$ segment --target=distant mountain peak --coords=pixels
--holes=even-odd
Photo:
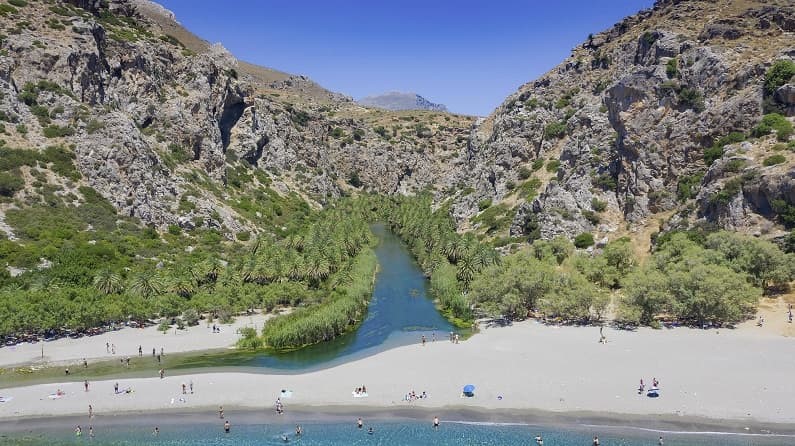
[[[422,110],[447,111],[446,105],[434,103],[415,93],[411,92],[400,92],[394,91],[378,95],[364,97],[357,102],[362,105],[380,108],[390,110]]]

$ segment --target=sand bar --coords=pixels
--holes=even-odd
[[[414,407],[453,410],[474,409],[604,413],[704,418],[735,421],[740,425],[753,422],[795,424],[795,339],[747,330],[640,329],[634,333],[605,329],[609,343],[600,345],[597,327],[551,327],[530,321],[503,328],[491,328],[463,343],[453,344],[445,340],[401,347],[325,370],[295,375],[272,375],[248,373],[195,373],[183,375],[119,380],[120,388],[130,387],[134,392],[114,395],[112,379],[92,382],[89,393],[84,391],[82,382],[37,385],[0,390],[1,396],[14,398],[0,405],[0,419],[85,414],[90,403],[98,415],[144,411],[177,412],[189,410],[215,411],[218,406],[270,411],[282,388],[292,390],[292,397],[282,399],[288,412],[293,408],[333,410]],[[640,377],[649,382],[655,377],[660,380],[660,398],[649,398],[636,392]],[[406,392],[426,392],[429,398],[411,403],[403,401]],[[476,385],[475,398],[461,398],[461,389],[466,384]],[[351,391],[366,384],[368,397],[355,399]],[[194,394],[181,395],[181,383],[194,383]],[[48,398],[60,388],[67,394],[59,399]]]
[[[232,324],[216,324],[221,330],[217,333],[212,333],[212,324],[208,325],[205,321],[200,321],[199,325],[180,330],[171,329],[165,333],[158,331],[156,326],[141,328],[126,328],[94,336],[85,336],[77,339],[63,338],[47,342],[25,343],[0,348],[0,367],[25,364],[48,365],[71,363],[78,363],[84,358],[89,361],[125,358],[125,356],[137,357],[139,345],[143,350],[143,355],[151,357],[153,347],[159,354],[161,349],[166,354],[223,348],[233,346],[239,338],[238,329],[242,327],[254,327],[259,331],[270,315],[255,314],[250,316],[238,316]],[[115,353],[106,349],[106,343],[115,346]]]

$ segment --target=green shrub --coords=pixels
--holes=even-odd
[[[559,160],[551,160],[547,162],[546,166],[546,170],[551,173],[556,173],[559,168],[561,164]]]
[[[19,12],[17,9],[12,6],[8,4],[0,4],[0,16],[5,16],[9,14],[15,14]]]
[[[15,193],[23,188],[25,183],[21,176],[21,172],[16,170],[8,172],[0,172],[0,196],[9,197],[13,196]]]
[[[532,171],[526,167],[521,167],[519,170],[518,175],[519,179],[524,180],[528,179],[531,175]]]
[[[787,159],[781,154],[776,154],[767,158],[763,161],[763,165],[766,166],[771,166],[784,163]]]
[[[778,216],[784,225],[789,228],[795,226],[795,205],[789,204],[786,200],[780,199],[775,199],[771,201],[771,206]],[[795,231],[793,231],[793,235],[795,235]],[[795,237],[793,240],[795,241]]]
[[[617,180],[614,176],[609,173],[604,173],[597,176],[595,180],[595,184],[605,190],[609,190],[613,191],[617,190]]]
[[[595,197],[593,197],[591,201],[591,205],[593,210],[596,212],[602,212],[606,210],[607,208],[607,202],[602,201]]]
[[[791,80],[795,74],[795,62],[788,60],[777,60],[766,73],[764,83],[764,88],[766,95],[772,95],[777,89]]]
[[[752,136],[761,137],[769,134],[773,131],[776,131],[778,141],[786,142],[793,133],[793,128],[791,123],[783,116],[777,113],[771,113],[764,116],[761,121],[752,131]]]
[[[723,188],[718,192],[711,197],[711,201],[722,204],[728,204],[736,195],[742,191],[743,183],[741,178],[732,178],[724,184]]]
[[[47,138],[53,138],[69,136],[74,135],[75,132],[73,128],[66,126],[51,125],[43,128],[43,135]]]
[[[698,186],[699,188],[705,173],[698,173],[680,177],[677,186],[677,196],[680,201],[684,201],[696,197]]]
[[[355,129],[353,133],[353,139],[357,141],[361,141],[365,133],[364,130],[360,129]]]
[[[250,240],[251,235],[249,231],[241,231],[236,234],[236,239],[240,241],[246,241]]]
[[[345,134],[344,130],[342,128],[336,127],[338,128],[334,128],[330,133],[330,137],[331,136],[335,138],[338,139],[344,136]]]
[[[740,132],[732,132],[727,135],[715,140],[711,147],[704,149],[703,155],[705,164],[709,166],[716,160],[723,156],[725,146],[731,144],[744,141],[746,140],[746,135]]]
[[[666,67],[666,74],[669,79],[677,78],[679,74],[678,69],[678,58],[674,57],[667,62]]]
[[[104,128],[105,127],[104,123],[95,119],[91,119],[86,125],[86,132],[89,134],[93,134],[98,131]]]
[[[522,196],[529,202],[533,200],[538,194],[538,190],[541,185],[541,180],[537,178],[533,177],[521,184],[520,189],[519,189]]]
[[[363,184],[361,180],[357,171],[352,171],[349,175],[348,183],[352,186],[356,188],[360,188]]]
[[[682,87],[677,94],[679,104],[685,107],[690,108],[697,112],[702,112],[705,108],[704,101],[702,93],[694,88]]]
[[[594,238],[592,234],[586,232],[580,234],[575,237],[574,242],[575,247],[579,249],[584,249],[594,245]]]
[[[539,170],[540,168],[544,166],[544,160],[540,158],[535,160],[534,160],[532,164],[532,170],[535,171]]]
[[[180,226],[174,224],[170,224],[167,229],[169,234],[177,236],[181,234],[182,230]]]
[[[566,133],[566,122],[555,122],[547,125],[544,130],[544,136],[546,139],[553,138],[562,138]]]
[[[18,124],[16,127],[16,131],[20,134],[22,135],[26,135],[28,132],[26,125],[22,124]]]
[[[582,215],[593,225],[597,225],[599,224],[601,220],[599,216],[599,215],[592,211],[587,210],[583,210]]]
[[[479,211],[482,211],[488,208],[492,205],[492,200],[490,199],[483,199],[485,200],[480,200],[478,203],[478,207]]]

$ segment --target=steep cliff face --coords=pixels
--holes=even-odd
[[[298,193],[311,202],[322,203],[348,189],[363,188],[383,193],[410,192],[436,185],[440,175],[454,166],[440,162],[440,157],[456,158],[455,145],[468,131],[470,118],[436,113],[396,114],[368,111],[343,96],[324,90],[308,79],[238,62],[222,46],[206,44],[182,29],[169,12],[148,2],[120,0],[109,2],[78,1],[55,3],[31,1],[0,18],[13,35],[2,40],[0,87],[7,122],[5,142],[8,147],[41,149],[56,144],[73,150],[83,183],[95,188],[122,213],[163,228],[172,224],[199,224],[223,229],[229,234],[245,229],[258,230],[257,223],[236,210],[240,179],[281,194]],[[189,42],[188,46],[165,30],[173,31]],[[229,185],[231,171],[235,187]]]
[[[795,58],[793,27],[794,7],[786,1],[693,1],[658,1],[653,8],[622,20],[611,29],[591,36],[555,69],[511,95],[487,120],[479,138],[474,139],[470,167],[477,172],[474,186],[479,199],[458,203],[461,219],[477,211],[470,203],[484,199],[499,201],[515,195],[510,187],[525,181],[517,175],[524,169],[538,168],[543,163],[556,173],[548,181],[541,174],[543,192],[531,199],[519,198],[510,233],[548,238],[561,234],[571,237],[586,231],[607,235],[623,231],[624,223],[636,229],[649,223],[652,217],[683,211],[691,221],[700,219],[734,229],[750,231],[772,231],[780,221],[770,202],[783,199],[792,206],[792,154],[782,150],[785,161],[772,169],[762,165],[772,144],[762,137],[746,143],[746,158],[741,174],[750,179],[737,192],[736,202],[714,198],[726,178],[716,172],[735,152],[729,150],[710,167],[712,160],[704,161],[704,151],[732,132],[743,133],[745,140],[766,113],[776,111],[791,115],[790,81],[768,96],[763,86],[768,69],[775,61]]]
[[[122,213],[164,229],[169,225],[213,227],[229,235],[239,231],[269,231],[248,204],[252,197],[296,194],[314,205],[359,189],[391,194],[433,190],[438,204],[447,203],[461,230],[475,230],[492,237],[549,238],[587,233],[610,238],[662,225],[663,229],[705,222],[742,231],[775,234],[795,222],[795,177],[791,139],[773,123],[760,131],[762,116],[777,111],[789,124],[795,111],[795,84],[786,68],[772,82],[769,74],[775,62],[794,60],[795,6],[784,0],[658,1],[653,8],[623,20],[607,31],[589,36],[564,62],[539,79],[524,85],[487,118],[478,119],[433,111],[391,111],[363,108],[344,96],[327,91],[309,79],[239,62],[220,45],[209,45],[180,26],[171,13],[145,0],[33,2],[6,10],[0,19],[7,35],[0,38],[0,98],[5,146],[39,150],[56,145],[73,154],[82,179],[55,182],[76,191],[72,181],[93,187]],[[29,193],[11,190],[0,204],[0,229],[3,209],[24,206]],[[23,169],[24,184],[29,191],[37,180]]]

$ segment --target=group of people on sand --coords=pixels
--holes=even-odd
[[[416,401],[420,399],[424,399],[428,398],[427,392],[423,391],[422,390],[421,394],[417,394],[414,390],[409,391],[404,397],[404,401],[412,402]]]
[[[652,385],[649,389],[649,392],[655,391],[656,392],[659,388],[659,382],[655,376],[652,380]],[[646,389],[646,385],[643,379],[641,377],[638,389],[638,395],[642,395]]]
[[[357,387],[352,393],[354,397],[364,397],[368,396],[366,386],[362,385],[361,387]]]

